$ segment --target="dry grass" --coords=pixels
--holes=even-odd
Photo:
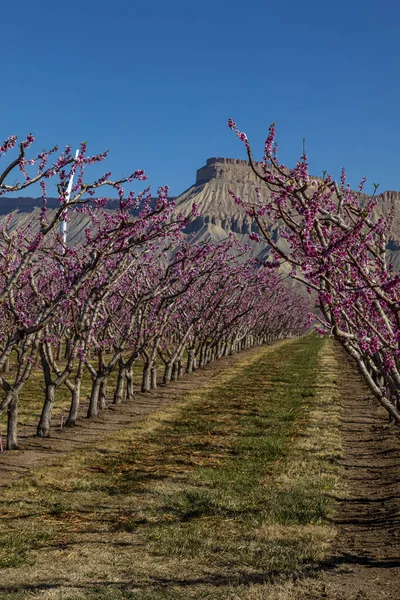
[[[40,417],[44,399],[44,385],[43,374],[41,368],[37,367],[32,370],[31,375],[21,390],[19,397],[19,412],[18,419],[19,427],[30,426],[36,426]],[[71,400],[71,393],[64,384],[58,388],[56,396],[56,403],[53,412],[54,422],[58,424],[61,420],[61,416],[67,417],[69,411]],[[82,406],[86,411],[91,390],[92,379],[88,370],[84,370],[81,388],[81,402]],[[140,390],[143,364],[139,359],[134,365],[134,380],[136,384],[136,389]],[[107,392],[111,397],[116,386],[117,370],[114,370],[109,376],[107,380]],[[6,413],[0,416],[0,430],[5,435],[6,425]],[[15,368],[15,361],[11,359],[11,369],[10,374],[6,376],[11,382]],[[65,364],[65,360],[59,361],[59,365],[62,369]],[[70,374],[70,380],[73,381],[75,370]],[[162,364],[159,364],[160,373],[162,373]]]
[[[318,590],[318,583],[303,579],[325,556],[335,532],[325,521],[332,513],[332,493],[338,493],[340,443],[334,365],[329,343],[312,337],[261,350],[213,379],[211,385],[189,393],[182,403],[153,414],[134,426],[112,435],[95,448],[73,452],[46,469],[35,471],[6,490],[1,500],[0,557],[4,569],[0,590],[6,600],[17,600],[21,598],[77,600],[83,598],[93,600],[203,598],[257,600],[263,598],[291,600],[293,590]],[[303,577],[301,585],[293,582],[293,577]]]

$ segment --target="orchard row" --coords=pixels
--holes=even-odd
[[[85,182],[85,167],[104,160],[107,155],[87,156],[85,143],[75,159],[69,147],[54,160],[55,149],[27,160],[26,153],[34,138],[29,137],[18,145],[15,136],[6,140],[0,148],[2,157],[19,150],[0,176],[0,194],[19,192],[39,181],[43,196],[42,211],[33,213],[28,225],[12,227],[12,217],[5,218],[0,225],[0,413],[7,415],[7,448],[12,449],[18,446],[18,409],[21,390],[33,373],[43,372],[43,404],[36,434],[45,438],[50,434],[52,413],[59,388],[69,388],[71,403],[66,425],[73,426],[78,416],[83,376],[90,373],[91,389],[86,408],[88,417],[96,417],[109,400],[116,404],[134,397],[133,366],[142,364],[141,390],[148,393],[161,379],[156,370],[163,366],[162,380],[165,384],[217,358],[257,344],[267,343],[279,338],[302,334],[306,328],[308,303],[302,295],[283,284],[275,266],[257,264],[248,248],[241,248],[232,237],[217,245],[191,243],[181,232],[189,220],[178,214],[166,188],[160,189],[155,200],[148,189],[138,195],[124,191],[134,180],[146,180],[144,171],[135,171],[129,178],[113,181],[110,173],[89,184]],[[72,210],[82,212],[88,223],[82,241],[69,246],[59,230],[60,221],[67,222]],[[51,211],[46,208],[47,181],[56,177],[60,208]],[[118,209],[107,210],[107,199],[97,197],[102,188],[114,190],[119,200]],[[23,183],[7,183],[19,168]],[[74,175],[76,183],[68,189]],[[110,374],[115,386],[110,387]]]
[[[303,155],[292,170],[278,161],[274,124],[270,127],[262,163],[254,163],[247,135],[239,130],[231,118],[227,123],[246,146],[250,163],[262,186],[268,186],[269,200],[264,202],[258,192],[256,200],[233,197],[257,223],[261,233],[270,245],[277,260],[291,263],[293,278],[303,283],[314,297],[320,311],[319,320],[321,333],[333,335],[356,361],[372,392],[396,423],[400,423],[400,274],[395,272],[386,252],[387,241],[392,219],[379,216],[378,197],[367,197],[362,194],[365,180],[361,182],[358,192],[352,191],[347,183],[344,169],[339,184],[326,174],[320,179],[309,176],[307,155]],[[283,253],[270,234],[271,226],[277,223],[282,226],[282,235],[287,241],[289,250]]]

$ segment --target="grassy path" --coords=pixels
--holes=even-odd
[[[104,439],[101,444],[73,451],[3,490],[0,530],[1,599],[18,600],[29,598],[74,600],[167,599],[190,598],[262,600],[298,598],[293,577],[304,574],[325,558],[335,532],[326,520],[333,517],[333,495],[337,495],[341,455],[336,377],[337,367],[330,342],[311,336],[254,352],[213,378],[210,384],[189,391],[181,402],[160,410]]]
[[[0,488],[10,484],[14,480],[45,464],[49,464],[63,455],[79,448],[95,444],[99,445],[111,434],[131,426],[143,417],[183,398],[186,393],[193,389],[199,389],[213,384],[214,377],[224,372],[224,377],[231,378],[236,372],[236,365],[244,366],[257,359],[260,349],[254,348],[234,355],[222,358],[166,386],[160,385],[157,390],[148,394],[140,392],[140,385],[136,385],[133,400],[116,406],[110,403],[106,410],[101,411],[96,419],[86,419],[87,401],[82,401],[76,427],[60,429],[60,417],[66,415],[70,400],[67,391],[60,389],[60,396],[57,400],[53,413],[51,434],[49,438],[36,438],[37,420],[40,414],[43,392],[43,383],[40,371],[35,372],[32,381],[29,380],[21,400],[20,414],[21,418],[19,436],[20,450],[9,452],[0,458]],[[141,381],[140,364],[136,364],[135,381]],[[90,385],[86,378],[82,398],[90,389]],[[285,340],[278,343],[279,346],[289,344],[291,340]],[[0,427],[4,435],[4,421]],[[3,421],[7,415],[3,414]]]

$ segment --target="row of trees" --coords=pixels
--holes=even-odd
[[[148,189],[137,195],[125,192],[124,186],[146,178],[144,171],[136,171],[128,178],[112,181],[110,172],[90,184],[84,182],[86,166],[104,161],[106,155],[88,156],[83,143],[77,157],[73,158],[69,147],[54,160],[55,149],[27,160],[25,153],[34,140],[30,135],[18,147],[15,136],[6,140],[0,148],[3,156],[18,148],[18,155],[0,174],[0,194],[18,192],[39,181],[43,198],[42,208],[26,226],[12,226],[12,215],[0,223],[0,414],[7,413],[7,448],[12,449],[18,446],[18,405],[21,390],[35,369],[43,373],[43,404],[36,435],[44,437],[50,434],[52,413],[58,390],[65,385],[71,393],[71,403],[66,425],[76,424],[80,404],[82,377],[88,372],[91,378],[91,392],[88,400],[87,417],[96,417],[109,400],[117,404],[133,396],[133,365],[140,360],[142,365],[141,389],[146,393],[157,386],[157,365],[164,364],[163,384],[217,358],[249,346],[303,333],[306,326],[308,304],[299,293],[284,286],[274,266],[257,264],[248,249],[243,249],[231,238],[217,245],[189,243],[181,231],[189,220],[176,213],[174,202],[168,200],[168,188],[161,188],[155,200]],[[84,238],[72,248],[58,232],[59,221],[66,221],[71,211],[81,211],[88,223]],[[59,208],[51,211],[46,209],[47,179],[58,179]],[[119,199],[118,209],[106,210],[107,199],[97,197],[102,187],[114,189]],[[22,174],[22,183],[6,183],[17,168]],[[114,389],[106,389],[113,372]],[[73,175],[76,182],[71,191],[67,188]]]
[[[375,217],[379,210],[377,196],[367,197],[361,194],[365,181],[361,182],[358,192],[352,191],[346,181],[346,173],[342,171],[340,183],[335,182],[329,174],[320,179],[309,176],[307,155],[303,155],[292,170],[278,161],[275,137],[275,124],[271,125],[265,145],[263,161],[255,164],[247,137],[231,119],[227,123],[246,146],[251,167],[262,185],[269,189],[269,201],[263,201],[259,192],[255,201],[232,196],[257,223],[262,236],[267,240],[276,259],[290,263],[293,278],[305,284],[309,292],[315,294],[320,312],[320,331],[334,336],[354,359],[373,393],[395,422],[400,425],[400,275],[394,272],[386,253],[387,238],[391,225],[391,218]],[[270,234],[271,225],[281,223],[281,232],[288,244],[289,252],[283,252]]]

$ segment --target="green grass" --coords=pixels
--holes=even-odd
[[[48,542],[51,537],[51,533],[44,527],[38,527],[29,522],[24,525],[0,532],[0,568],[17,567],[24,565],[28,562],[27,551],[39,548]]]
[[[325,556],[334,532],[326,520],[333,515],[332,493],[339,490],[340,437],[338,433],[338,409],[334,401],[337,391],[331,380],[336,368],[326,342],[312,335],[274,348],[262,349],[230,371],[214,378],[210,385],[189,393],[183,403],[166,409],[113,436],[94,449],[72,453],[62,461],[13,485],[2,497],[4,546],[0,540],[0,563],[5,568],[0,589],[6,600],[19,600],[22,586],[29,584],[37,588],[25,588],[26,598],[169,600],[174,598],[257,599],[260,585],[267,594],[307,571]],[[11,528],[14,542],[7,541]]]

